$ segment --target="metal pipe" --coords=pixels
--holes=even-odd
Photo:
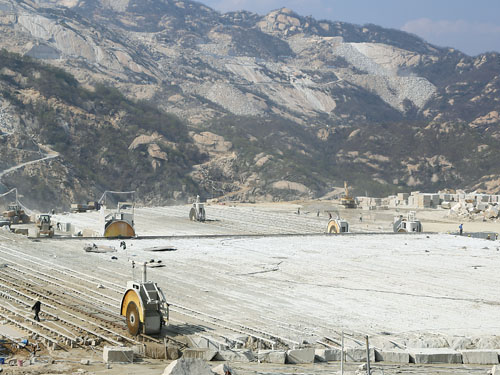
[[[341,375],[343,375],[344,371],[344,333],[342,330],[341,337]]]
[[[143,275],[142,280],[145,284],[147,281],[147,264],[145,261],[143,264]]]
[[[369,343],[369,339],[368,335],[365,336],[366,342],[366,346],[367,364],[367,375],[371,375],[370,366],[370,356]]]

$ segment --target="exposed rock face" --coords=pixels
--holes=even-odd
[[[335,183],[342,182],[345,169],[352,171],[354,180],[370,178],[369,185],[362,188],[390,189],[437,188],[453,184],[463,187],[480,184],[481,189],[498,190],[498,161],[495,156],[500,138],[498,93],[500,89],[499,58],[495,53],[472,57],[453,50],[437,48],[412,35],[371,25],[357,26],[340,22],[317,21],[284,8],[262,16],[248,12],[218,13],[200,3],[172,0],[85,0],[39,0],[35,2],[0,1],[0,47],[67,69],[87,88],[103,83],[117,87],[130,98],[152,101],[166,111],[184,118],[190,127],[190,138],[208,158],[189,171],[203,195],[236,194],[245,199],[278,199],[323,195]],[[161,191],[162,176],[183,151],[163,134],[153,129],[142,129],[138,120],[136,135],[127,134],[126,158],[146,160],[154,192]],[[97,130],[107,126],[119,129],[127,114],[112,111],[104,118],[96,115],[99,106],[67,107],[59,101],[45,97],[33,88],[21,88],[16,95],[25,105],[46,101],[58,113],[74,113],[65,119],[57,118],[57,124],[68,136],[77,137],[77,120],[94,121]],[[13,100],[0,93],[0,130],[9,134],[37,129],[39,120],[20,116]],[[92,168],[111,168],[120,176],[126,175],[126,169],[113,163],[114,156],[104,150]],[[4,66],[0,71],[0,85],[3,79],[20,84],[31,78]],[[187,184],[179,182],[175,195],[182,196]],[[66,167],[65,154],[53,166]],[[155,193],[148,192],[148,200],[152,200]]]

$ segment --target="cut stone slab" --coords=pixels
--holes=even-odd
[[[103,359],[105,363],[133,363],[134,354],[132,348],[124,347],[109,346],[105,346],[103,350]]]
[[[257,357],[258,355],[258,360],[262,363],[284,364],[286,363],[286,352],[284,351],[274,351],[270,350],[262,351],[262,350],[258,352]]]
[[[378,362],[402,363],[406,364],[410,362],[410,357],[409,353],[401,350],[383,350],[375,349],[375,360]]]
[[[500,366],[496,365],[494,365],[491,370],[491,375],[500,375]]]
[[[222,364],[212,368],[212,372],[217,375],[236,375],[236,372],[227,364]]]
[[[349,348],[345,350],[346,360],[346,361],[351,362],[366,362],[367,358],[366,351],[366,349],[361,347],[359,348]],[[370,348],[369,353],[370,359],[371,361],[375,361],[375,353],[374,348]]]
[[[191,343],[192,341],[194,347],[199,348],[207,348],[215,350],[219,350],[220,345],[213,340],[210,340],[210,337],[191,337]],[[227,349],[227,345],[226,345],[221,348],[222,349]]]
[[[169,363],[171,364],[164,369],[163,375],[190,375],[194,374],[199,375],[214,375],[209,365],[204,361],[200,359],[188,358],[182,358]]]
[[[194,359],[200,359],[206,361],[211,361],[217,355],[217,351],[215,350],[210,349],[206,348],[188,348],[190,349],[185,349],[183,352],[183,358]]]
[[[301,364],[314,363],[315,355],[315,349],[313,348],[307,348],[303,349],[300,349],[288,350],[286,354],[287,354],[286,363],[293,364]]]
[[[329,348],[331,349],[315,349],[315,360],[319,362],[340,361],[341,361],[341,349],[333,348]]]
[[[19,330],[15,327],[8,325],[6,325],[0,324],[0,336],[4,336],[10,339],[15,340],[19,340],[24,339],[29,337],[29,335]]]
[[[462,355],[458,352],[451,349],[445,348],[423,348],[419,349],[410,351],[410,361],[419,364],[427,364],[444,363],[453,364],[462,363]]]
[[[461,350],[463,364],[471,364],[492,365],[499,364],[498,351],[478,350]]]
[[[222,361],[235,362],[252,362],[255,358],[253,352],[249,350],[220,350],[214,358],[214,360]]]

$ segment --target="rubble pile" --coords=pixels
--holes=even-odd
[[[463,218],[474,221],[479,221],[496,220],[499,216],[500,211],[500,207],[497,202],[493,203],[484,202],[473,200],[465,200],[458,202],[443,202],[442,207],[450,209],[448,216]]]

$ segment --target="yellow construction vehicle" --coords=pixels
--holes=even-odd
[[[130,202],[119,202],[116,212],[106,215],[104,219],[104,237],[117,238],[128,238],[135,237],[134,220],[134,204]]]
[[[341,197],[340,202],[345,208],[356,208],[357,205],[354,197],[351,197],[349,194],[348,186],[346,181],[344,181],[344,185],[345,193],[343,197]]]
[[[125,316],[129,333],[135,336],[141,333],[149,335],[155,335],[161,333],[161,328],[164,324],[168,324],[169,314],[169,306],[162,291],[155,282],[147,281],[147,262],[142,263],[143,271],[142,282],[130,281],[127,282],[127,288],[122,298],[121,305],[121,315]],[[134,268],[136,263],[132,261],[132,267]]]
[[[11,224],[25,223],[29,223],[30,219],[21,206],[21,205],[16,202],[9,204],[7,210],[3,212],[3,215],[4,219],[10,221]]]
[[[348,233],[349,231],[349,225],[347,221],[338,217],[335,219],[330,219],[327,225],[327,233],[329,234],[333,234]]]
[[[37,231],[37,237],[40,235],[48,236],[49,237],[53,237],[54,233],[54,231],[53,227],[51,223],[51,216],[48,214],[40,214],[37,219],[36,221]]]

